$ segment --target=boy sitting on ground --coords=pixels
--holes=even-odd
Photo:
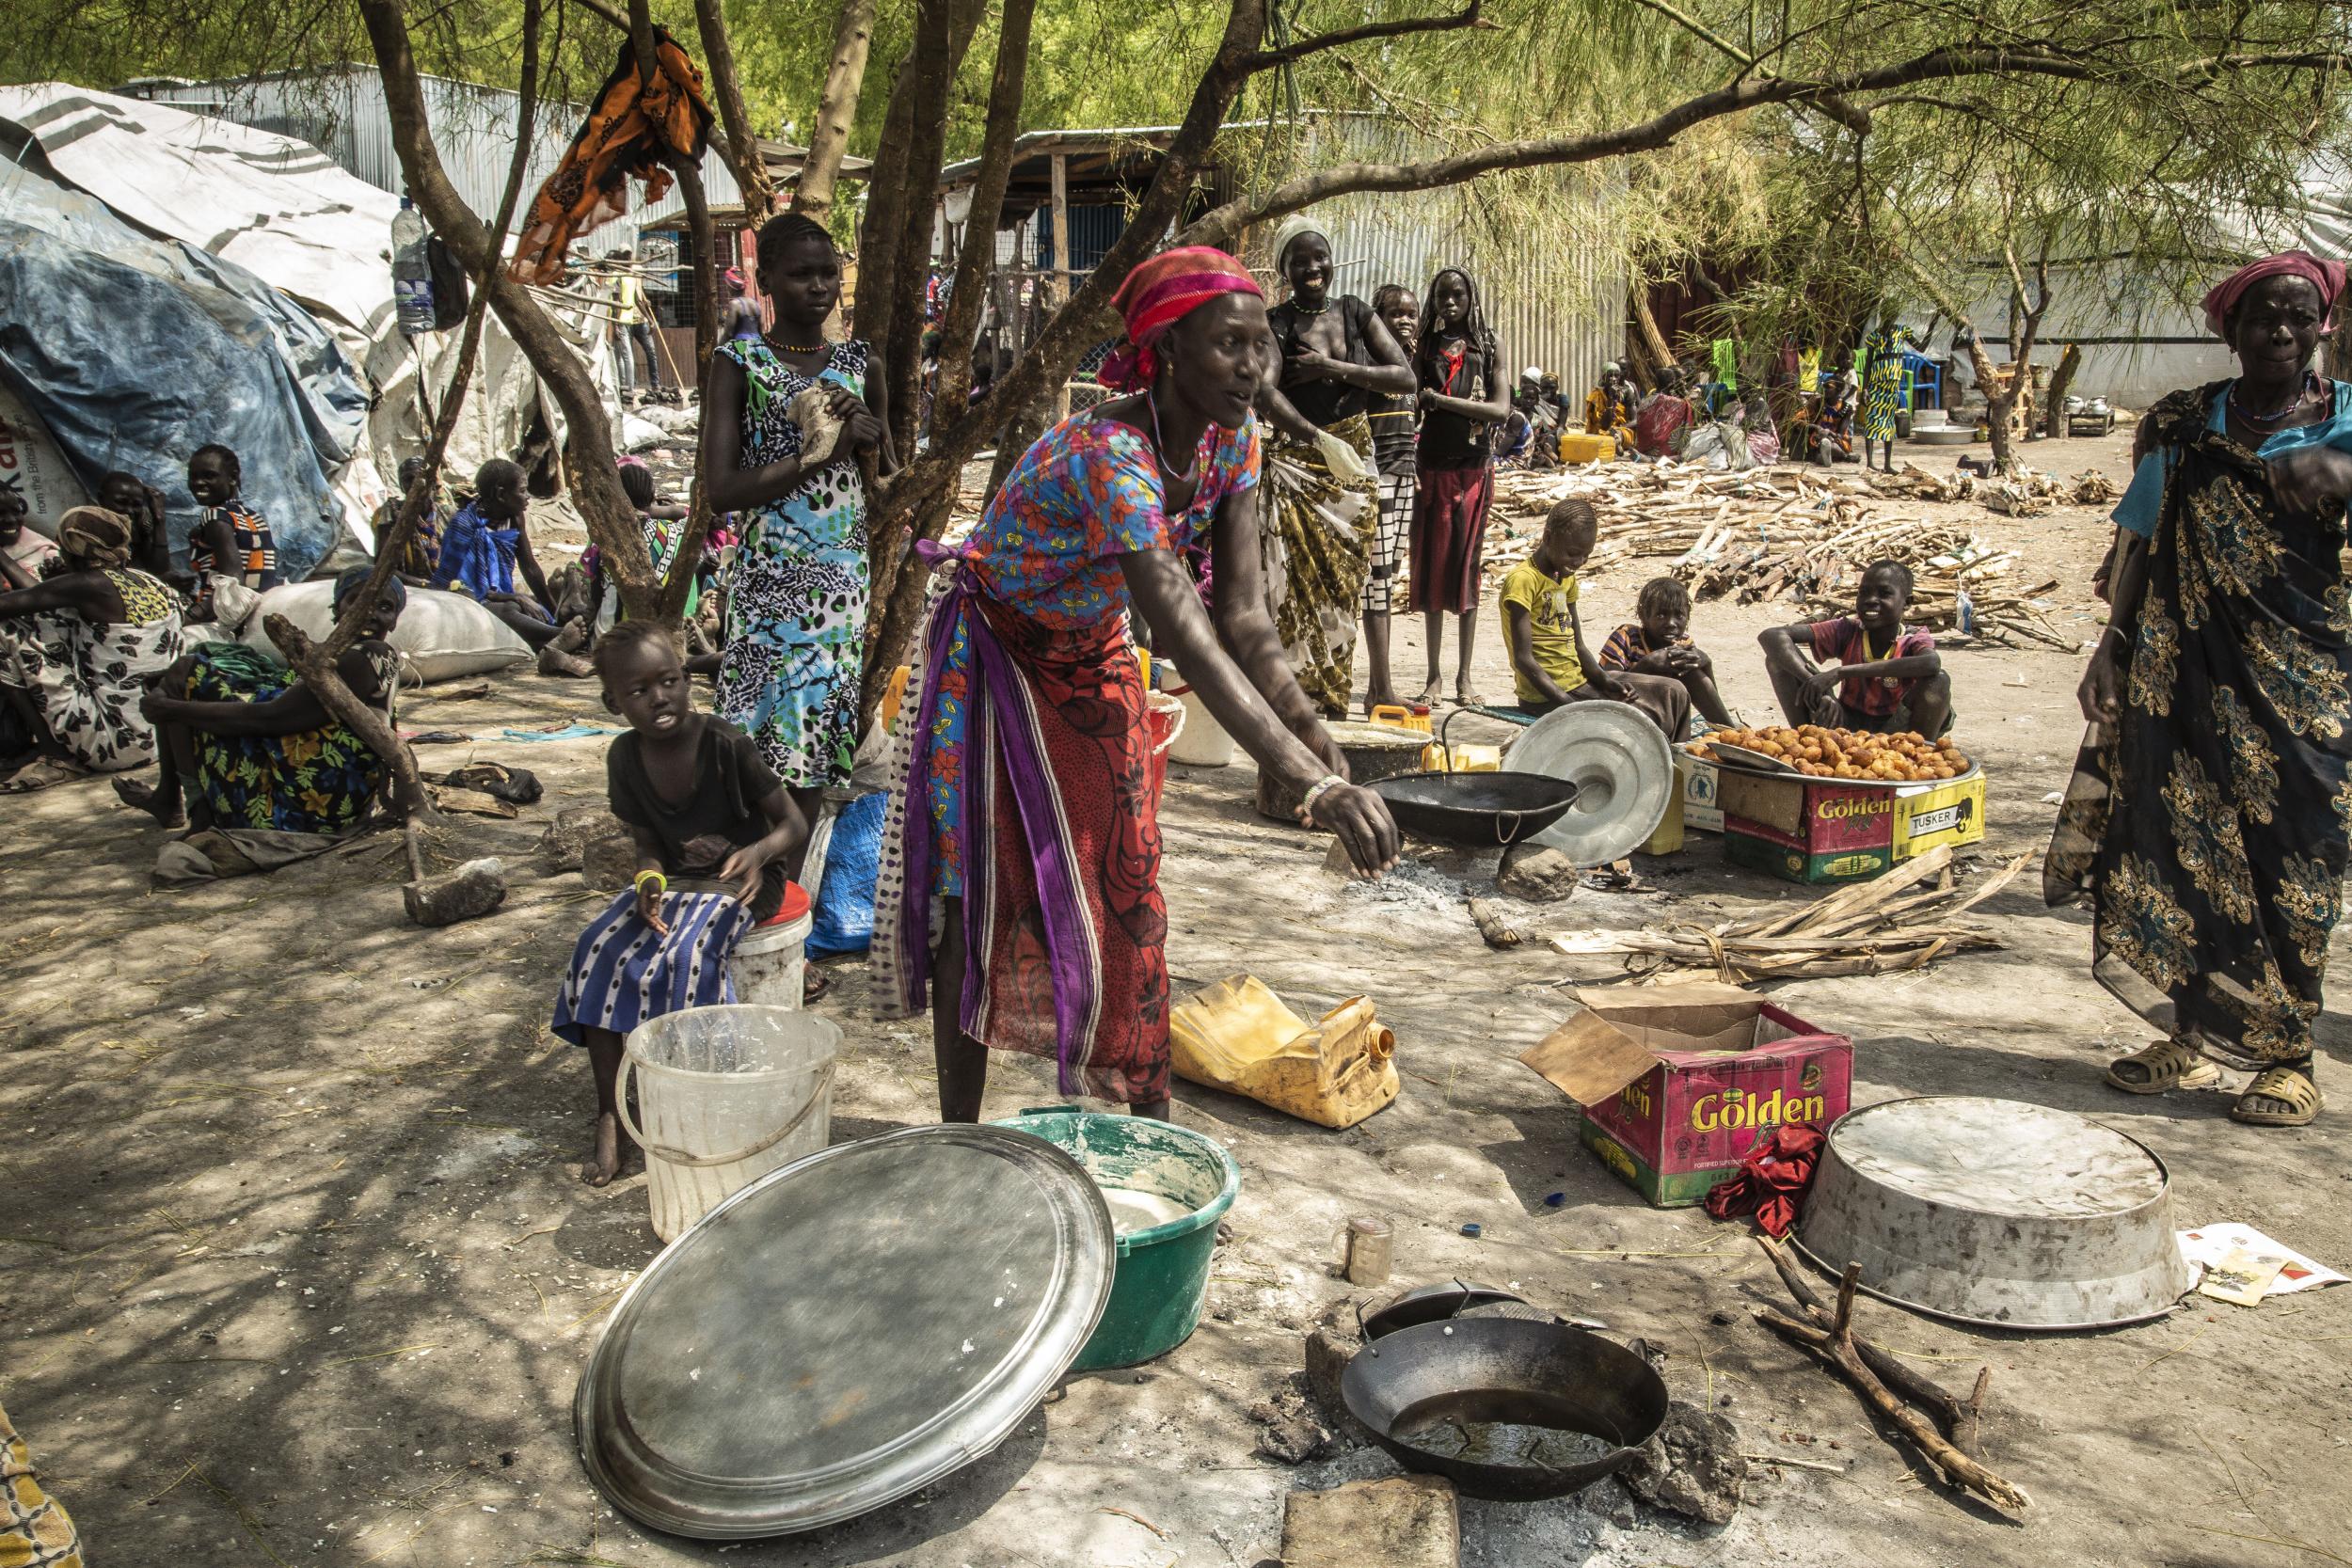
[[[1602,669],[1665,677],[1680,682],[1699,714],[1716,727],[1732,727],[1735,723],[1713,681],[1711,659],[1694,645],[1687,631],[1692,607],[1687,588],[1674,577],[1659,577],[1644,584],[1636,603],[1637,620],[1619,626],[1606,641],[1598,657]]]
[[[1685,737],[1692,698],[1679,681],[1665,676],[1608,671],[1593,658],[1585,645],[1575,606],[1580,593],[1577,575],[1592,552],[1597,535],[1597,516],[1589,500],[1570,497],[1552,507],[1534,553],[1507,575],[1501,594],[1506,636],[1521,712],[1541,716],[1571,702],[1606,699],[1625,702],[1642,710],[1675,742]]]
[[[1905,565],[1883,560],[1867,568],[1858,586],[1853,614],[1816,623],[1799,623],[1766,630],[1759,639],[1774,690],[1788,725],[1816,724],[1883,735],[1914,732],[1932,741],[1949,732],[1953,721],[1950,687],[1931,634],[1901,623],[1913,593],[1913,576]]]

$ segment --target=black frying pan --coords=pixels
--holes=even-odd
[[[1472,848],[1505,847],[1539,833],[1565,816],[1576,800],[1576,784],[1533,772],[1418,772],[1377,781],[1366,786],[1383,798],[1401,831],[1406,835]]]
[[[1594,1334],[1564,1324],[1506,1318],[1474,1318],[1426,1323],[1387,1334],[1354,1355],[1342,1378],[1342,1397],[1352,1415],[1410,1472],[1445,1475],[1466,1495],[1489,1500],[1526,1501],[1568,1495],[1623,1467],[1664,1422],[1669,1397],[1661,1377],[1641,1356]],[[1412,1427],[1435,1409],[1465,1421],[1503,1421],[1569,1429],[1597,1436],[1615,1445],[1596,1460],[1561,1466],[1486,1463],[1434,1452],[1396,1434],[1400,1427]]]

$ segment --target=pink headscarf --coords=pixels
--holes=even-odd
[[[2208,327],[2217,336],[2226,339],[2226,322],[2233,309],[2254,284],[2269,277],[2282,276],[2302,277],[2312,283],[2321,296],[2323,318],[2329,314],[2345,287],[2347,268],[2343,262],[2320,260],[2302,250],[2276,254],[2252,262],[2228,277],[2206,294],[2202,302]]]
[[[1178,320],[1225,293],[1244,293],[1263,297],[1263,291],[1238,259],[1211,246],[1186,246],[1167,251],[1139,262],[1122,282],[1113,302],[1125,319],[1125,339],[1104,363],[1098,379],[1118,391],[1134,391],[1148,386],[1158,369],[1154,347]]]

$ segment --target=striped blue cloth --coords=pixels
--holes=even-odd
[[[748,905],[719,893],[671,893],[664,895],[661,911],[672,927],[667,937],[658,936],[638,914],[636,894],[625,890],[582,933],[576,946],[570,971],[556,1001],[551,1031],[575,1044],[582,1044],[584,1028],[600,1028],[626,1035],[648,1019],[693,1007],[732,1004],[737,1000],[728,960],[754,922]]]

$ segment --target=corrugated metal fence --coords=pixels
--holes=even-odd
[[[1521,177],[1512,198],[1534,221],[1512,222],[1496,219],[1491,185],[1477,184],[1427,191],[1362,194],[1332,198],[1308,210],[1331,239],[1339,290],[1369,300],[1381,284],[1402,283],[1424,298],[1428,281],[1441,267],[1459,266],[1474,279],[1486,316],[1512,374],[1531,365],[1557,374],[1571,396],[1597,383],[1602,363],[1621,357],[1625,335],[1625,292],[1623,265],[1594,238],[1600,183],[1581,170]],[[1311,116],[1305,142],[1309,167],[1344,161],[1390,162],[1430,155],[1442,150],[1391,120],[1359,115]],[[1271,229],[1253,235],[1255,250],[1271,246]],[[1270,267],[1271,254],[1249,258]]]

